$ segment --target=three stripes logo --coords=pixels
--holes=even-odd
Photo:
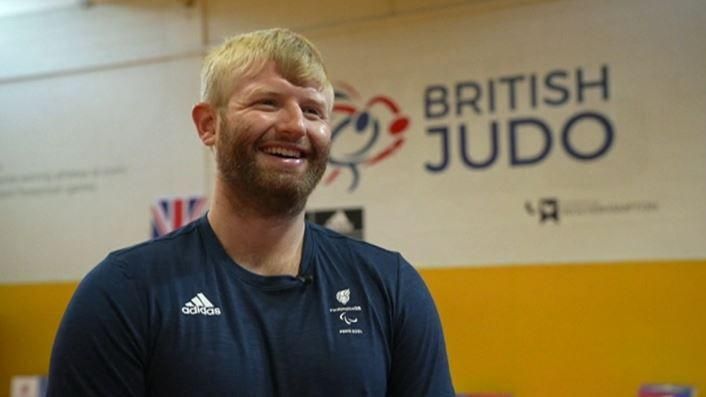
[[[191,315],[220,316],[221,312],[220,308],[214,306],[202,292],[200,292],[189,301],[185,303],[181,310],[183,314],[187,315]]]

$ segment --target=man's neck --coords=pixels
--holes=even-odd
[[[210,210],[208,214],[208,220],[216,235],[228,254],[234,261],[247,270],[256,274],[268,276],[275,275],[289,275],[294,276],[298,275],[302,252],[305,227],[303,210],[293,215],[263,217],[240,201],[236,195],[227,189],[221,181],[217,181]]]

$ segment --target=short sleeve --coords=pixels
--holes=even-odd
[[[393,317],[392,365],[389,391],[388,395],[393,397],[416,396],[442,397],[455,395],[451,381],[445,344],[439,316],[432,298],[418,272],[398,254],[399,272],[395,310]]]
[[[85,277],[79,285],[66,310],[56,336],[51,356],[47,397],[69,396],[73,397],[94,396],[109,396],[136,397],[145,395],[144,371],[146,358],[146,339],[147,313],[137,281],[128,275],[123,263],[108,257]]]

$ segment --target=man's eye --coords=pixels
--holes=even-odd
[[[317,117],[322,117],[322,113],[318,108],[310,107],[305,107],[304,106],[303,111],[305,114]]]
[[[256,104],[261,106],[272,107],[276,106],[277,102],[273,99],[262,99],[257,101],[256,100]]]

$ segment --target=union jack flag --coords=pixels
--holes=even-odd
[[[156,200],[151,207],[152,219],[152,238],[159,237],[179,228],[197,219],[203,215],[206,209],[207,199],[202,196],[191,196],[187,197],[175,197],[161,198]]]

